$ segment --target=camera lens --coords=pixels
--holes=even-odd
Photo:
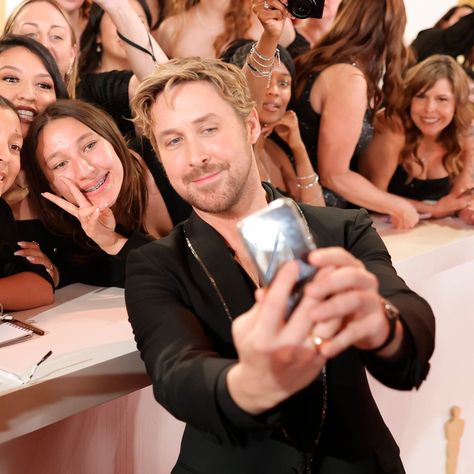
[[[292,2],[291,3],[290,13],[297,18],[307,18],[310,16],[313,6],[311,1],[305,0],[296,0]]]

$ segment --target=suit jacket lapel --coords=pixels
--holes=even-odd
[[[232,319],[245,312],[254,304],[254,295],[249,289],[249,285],[245,280],[241,269],[234,259],[231,251],[222,236],[212,227],[204,221],[195,213],[195,212],[194,211],[184,225],[186,235],[190,241],[194,249],[214,280],[230,312]],[[219,301],[219,305],[222,306],[217,291],[215,298]]]

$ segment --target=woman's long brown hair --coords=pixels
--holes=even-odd
[[[406,169],[409,175],[413,175],[415,164],[424,169],[424,162],[416,155],[422,137],[422,133],[413,122],[410,111],[413,98],[418,94],[426,92],[433,87],[438,80],[447,79],[451,86],[455,101],[455,110],[453,120],[441,133],[438,140],[446,150],[443,160],[443,165],[451,178],[460,173],[463,167],[461,142],[464,135],[468,130],[473,119],[473,112],[468,100],[469,88],[467,77],[462,68],[453,58],[443,55],[433,55],[408,70],[404,82],[404,91],[398,107],[398,114],[402,120],[405,133],[405,144],[400,154],[402,166]]]
[[[369,104],[373,103],[375,109],[385,106],[387,115],[394,113],[396,101],[401,91],[402,75],[406,66],[408,53],[403,41],[403,36],[406,24],[406,15],[403,0],[343,0],[340,6],[334,24],[317,45],[296,60],[297,78],[297,95],[300,94],[309,75],[320,72],[329,66],[341,63],[356,64],[364,73],[367,83]],[[379,88],[379,82],[383,77],[383,89]]]
[[[78,245],[85,249],[98,249],[97,245],[90,240],[83,231],[78,220],[40,195],[44,192],[54,193],[39,163],[38,150],[38,144],[45,126],[52,121],[64,118],[72,118],[84,124],[110,143],[121,162],[123,169],[123,182],[116,202],[112,208],[116,221],[127,234],[137,230],[145,230],[144,218],[148,202],[148,194],[145,181],[143,168],[136,158],[132,156],[119,130],[112,119],[103,111],[87,103],[76,100],[60,100],[48,106],[41,114],[40,113],[30,127],[21,152],[22,169],[24,169],[34,207],[37,211],[42,222],[55,234],[66,237],[72,237]]]

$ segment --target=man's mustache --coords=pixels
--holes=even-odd
[[[228,165],[224,163],[206,163],[198,168],[195,168],[183,177],[183,182],[187,184],[197,180],[201,179],[206,176],[222,171],[228,168]]]

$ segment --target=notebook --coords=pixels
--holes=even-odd
[[[18,326],[11,322],[0,322],[0,347],[22,341],[28,338],[32,337],[34,331]]]

